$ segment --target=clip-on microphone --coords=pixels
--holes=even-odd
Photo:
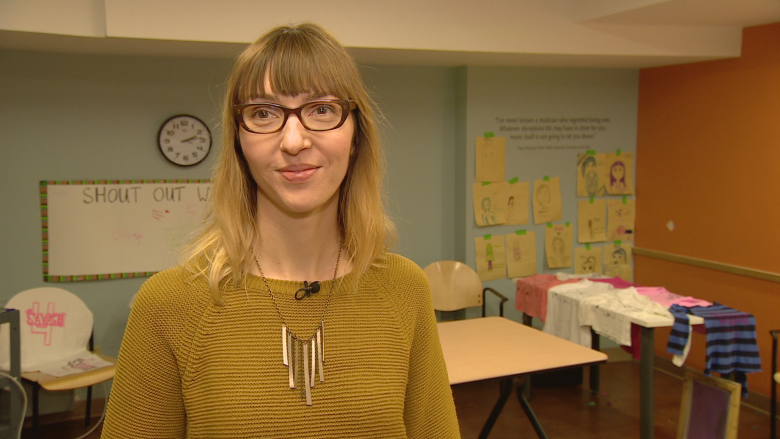
[[[320,290],[320,286],[319,281],[315,281],[310,284],[306,281],[304,281],[304,287],[296,291],[295,296],[296,299],[299,300],[309,296],[314,293],[318,293]],[[303,293],[300,296],[299,293]]]

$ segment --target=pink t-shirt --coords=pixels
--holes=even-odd
[[[651,300],[664,306],[669,307],[674,304],[680,305],[686,307],[700,306],[707,307],[712,305],[712,303],[699,299],[694,298],[690,296],[681,296],[677,294],[669,292],[665,287],[636,287],[637,293],[646,296]]]
[[[572,279],[564,281],[559,280],[555,275],[543,274],[538,274],[530,277],[518,279],[516,285],[516,293],[515,308],[520,311],[532,317],[539,317],[543,323],[546,319],[547,307],[547,293],[549,289],[558,285],[577,282],[579,279]]]

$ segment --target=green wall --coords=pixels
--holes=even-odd
[[[0,202],[0,246],[2,250],[0,302],[25,289],[51,285],[42,282],[39,180],[141,179],[208,178],[219,146],[218,110],[231,60],[64,54],[21,51],[0,51]],[[440,259],[462,259],[474,267],[474,238],[485,232],[474,224],[470,187],[474,172],[474,137],[488,131],[497,131],[493,118],[516,111],[545,112],[592,112],[619,115],[620,123],[613,124],[615,139],[596,148],[634,150],[636,130],[637,71],[628,70],[545,69],[529,68],[385,66],[362,66],[366,83],[388,121],[383,131],[386,142],[388,205],[400,233],[397,251],[423,266]],[[144,278],[57,284],[80,296],[95,313],[95,340],[107,355],[117,355],[129,312],[128,304]],[[212,129],[216,144],[206,161],[188,170],[168,163],[157,150],[156,137],[160,124],[169,116],[185,112],[202,118]],[[510,165],[522,180],[571,171],[570,157],[506,155],[520,162]],[[489,282],[510,297],[508,317],[520,319],[514,308],[514,287],[509,280]],[[500,227],[491,233],[510,233]]]
[[[0,151],[0,198],[3,212],[0,216],[0,247],[2,251],[0,302],[5,302],[18,291],[41,286],[60,286],[80,296],[95,314],[95,341],[107,355],[117,355],[129,312],[128,304],[144,279],[130,279],[54,284],[42,281],[40,208],[38,190],[39,180],[139,179],[208,178],[219,147],[218,115],[223,86],[232,60],[58,54],[20,51],[0,51]],[[381,66],[363,68],[367,83],[387,120],[384,132],[388,170],[389,209],[399,228],[398,251],[423,266],[435,260],[452,258],[454,218],[450,207],[454,199],[454,68]],[[156,148],[156,137],[160,124],[169,116],[181,113],[197,115],[213,130],[216,144],[206,161],[188,170],[168,163]]]

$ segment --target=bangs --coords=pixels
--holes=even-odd
[[[236,94],[237,103],[244,103],[254,98],[271,94],[265,87],[265,78],[267,73],[272,94],[294,96],[300,94],[313,94],[319,96],[332,95],[342,99],[353,98],[352,93],[361,80],[353,60],[343,48],[334,46],[331,42],[310,34],[301,29],[286,29],[268,37],[247,62]]]

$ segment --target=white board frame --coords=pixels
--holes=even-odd
[[[42,225],[43,275],[45,282],[64,282],[98,280],[150,276],[156,272],[178,264],[178,248],[202,223],[211,187],[210,180],[82,180],[78,181],[40,181],[40,194]]]

